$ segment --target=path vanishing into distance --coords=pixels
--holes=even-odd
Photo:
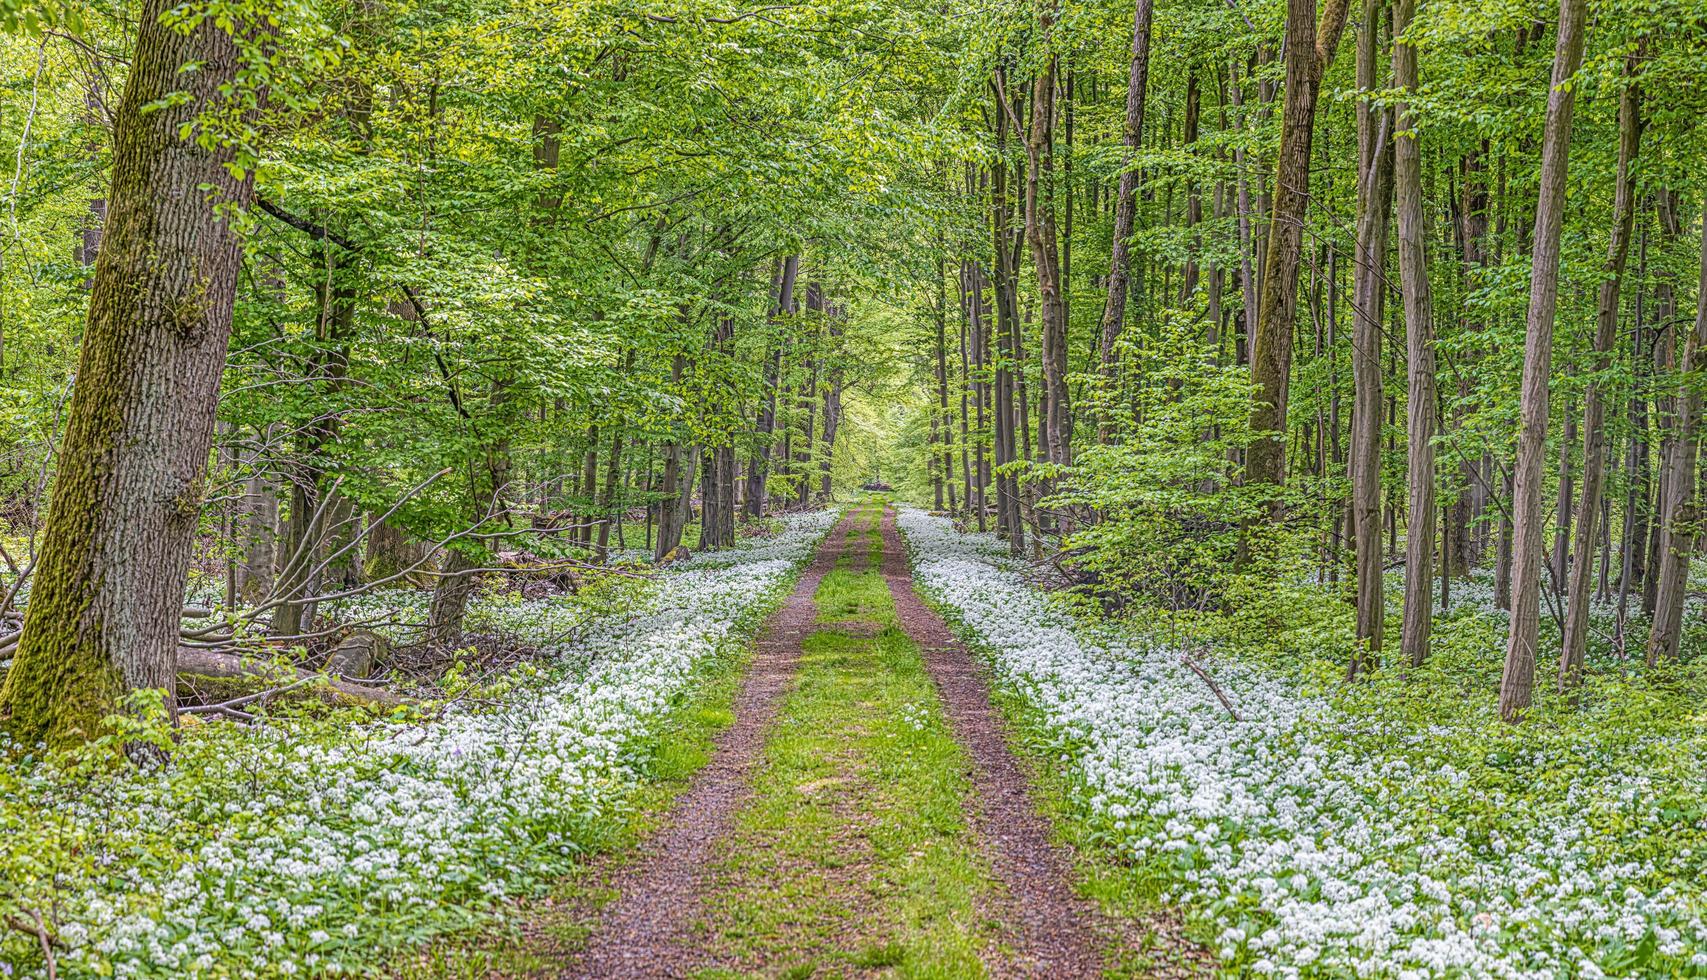
[[[889,975],[905,963],[906,975],[956,977],[1197,976],[1207,972],[1187,944],[1157,946],[1154,934],[1104,915],[1074,888],[1072,854],[1053,842],[991,700],[982,668],[916,592],[892,510],[864,503],[843,516],[760,635],[733,705],[733,722],[718,737],[710,758],[632,855],[603,882],[604,905],[587,915],[585,937],[545,959],[540,974],[583,978]]]

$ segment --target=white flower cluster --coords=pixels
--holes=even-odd
[[[181,746],[173,767],[158,775],[116,775],[88,794],[37,770],[14,780],[41,797],[7,802],[13,816],[35,814],[42,842],[78,836],[81,865],[54,868],[61,975],[242,975],[334,974],[362,970],[385,948],[470,921],[470,909],[531,888],[563,871],[620,808],[647,765],[660,723],[711,659],[747,637],[836,518],[825,512],[792,517],[781,534],[688,568],[659,575],[641,611],[600,620],[558,653],[574,666],[496,706],[453,708],[439,720],[381,723],[301,736],[288,726],[205,726]],[[33,952],[26,936],[0,937],[0,973]]]
[[[1617,754],[1582,745],[1582,774],[1563,797],[1538,802],[1475,786],[1465,768],[1430,753],[1429,732],[1394,731],[1393,752],[1356,749],[1332,733],[1383,728],[1381,718],[1347,717],[1323,701],[1302,697],[1288,680],[1219,660],[1213,671],[1242,719],[1234,722],[1204,681],[1181,662],[1180,653],[1077,623],[1000,559],[994,538],[957,533],[947,521],[908,509],[899,518],[921,586],[987,655],[996,683],[1023,701],[1034,738],[1066,768],[1095,829],[1134,861],[1158,870],[1172,882],[1170,894],[1205,918],[1227,966],[1252,975],[1530,978],[1702,975],[1707,969],[1707,940],[1700,866],[1687,849],[1664,858],[1631,859],[1620,845],[1659,839],[1680,819],[1699,835],[1707,818],[1665,813],[1658,787]]]

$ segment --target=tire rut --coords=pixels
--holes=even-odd
[[[996,898],[990,912],[1006,929],[1007,955],[987,964],[993,976],[1067,978],[1102,976],[1108,928],[1094,904],[1078,895],[1072,882],[1070,856],[1050,840],[1050,827],[1033,802],[1024,773],[1009,747],[980,666],[935,611],[918,597],[892,509],[885,508],[881,524],[884,549],[881,568],[903,628],[920,648],[953,732],[970,758],[972,790],[968,803],[973,829],[988,846],[993,872],[1006,893]]]

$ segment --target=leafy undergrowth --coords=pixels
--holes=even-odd
[[[827,512],[793,518],[784,532],[733,551],[703,555],[658,577],[637,609],[589,622],[550,662],[519,668],[489,692],[462,692],[452,705],[417,705],[376,722],[277,715],[254,727],[203,725],[182,734],[169,769],[157,772],[114,771],[105,757],[44,760],[15,748],[0,766],[0,909],[13,921],[45,924],[61,975],[251,975],[334,974],[364,970],[395,949],[478,922],[503,896],[535,892],[573,867],[579,855],[622,831],[664,724],[702,676],[750,636],[836,517]],[[35,938],[14,927],[0,933],[0,972],[43,973],[44,957]]]
[[[1208,664],[1240,716],[1235,722],[1203,681],[1181,662],[1181,647],[1076,618],[1002,564],[993,538],[958,534],[942,519],[905,511],[901,518],[921,585],[983,650],[1033,744],[1058,761],[1082,824],[1077,833],[1130,865],[1127,888],[1136,896],[1187,903],[1231,971],[1282,976],[1707,976],[1702,882],[1707,876],[1707,825],[1702,760],[1707,743],[1698,669],[1682,668],[1626,679],[1602,663],[1576,706],[1548,696],[1522,726],[1498,723],[1491,702],[1501,651],[1499,621],[1470,607],[1439,624],[1434,658],[1420,671],[1383,670],[1368,684],[1331,685],[1342,615],[1311,615],[1311,596],[1272,584],[1235,620],[1174,631],[1201,658],[1209,637],[1234,654]]]

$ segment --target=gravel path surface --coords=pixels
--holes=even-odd
[[[896,529],[894,511],[886,508],[881,525],[884,547],[882,569],[902,626],[920,647],[953,730],[972,762],[970,807],[973,827],[988,849],[996,878],[1006,892],[990,912],[1006,929],[1004,956],[987,965],[994,977],[1101,977],[1104,962],[1101,950],[1111,938],[1094,904],[1077,895],[1072,882],[1070,856],[1051,842],[1049,826],[1032,801],[1024,773],[1009,748],[980,667],[938,614],[916,594],[905,549]]]
[[[603,910],[587,946],[565,976],[602,979],[687,976],[697,963],[689,930],[700,907],[703,886],[717,859],[715,844],[730,833],[739,810],[752,794],[752,772],[761,762],[766,733],[793,679],[804,640],[818,628],[814,595],[823,579],[845,552],[856,560],[869,547],[864,539],[849,540],[852,513],[835,527],[786,601],[762,632],[733,708],[735,721],[718,739],[710,762],[695,776],[688,790],[677,800],[664,824],[641,844],[639,856],[618,882],[622,893]]]

